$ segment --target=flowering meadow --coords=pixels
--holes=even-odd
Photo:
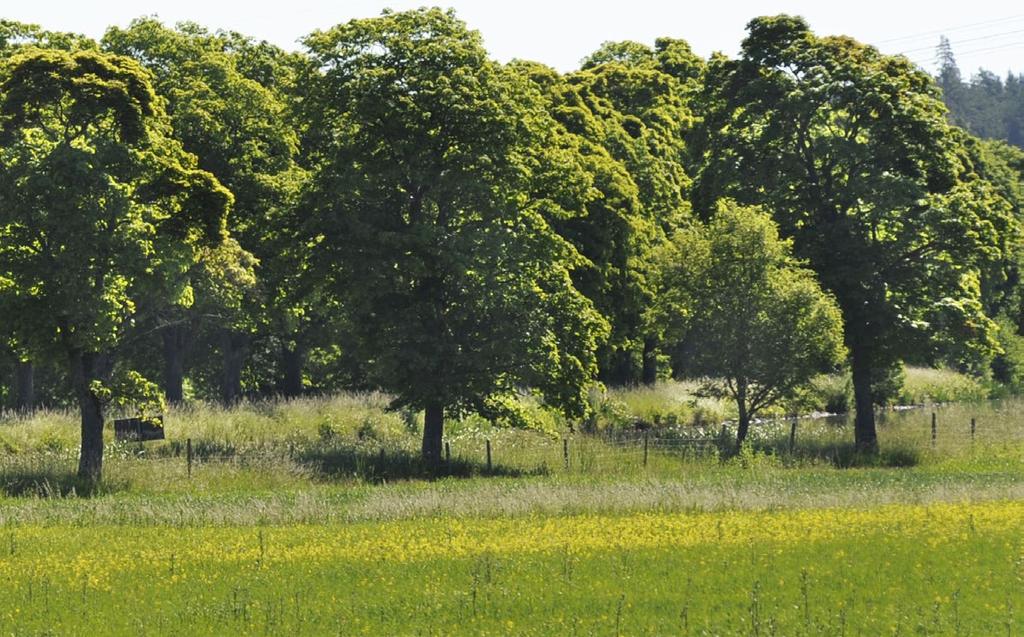
[[[978,635],[1015,634],[1024,629],[1024,502],[992,502],[972,504],[897,505],[866,509],[650,513],[469,519],[441,518],[321,525],[190,527],[144,526],[10,527],[5,530],[0,555],[0,634],[530,634],[857,635],[939,634]]]

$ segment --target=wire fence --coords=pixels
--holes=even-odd
[[[498,430],[451,436],[443,441],[441,464],[425,463],[412,435],[402,441],[286,438],[241,442],[195,438],[173,439],[157,443],[121,442],[108,446],[107,459],[131,462],[151,461],[178,466],[187,479],[209,467],[219,466],[279,469],[283,466],[318,476],[382,480],[441,475],[582,473],[587,474],[616,474],[644,471],[676,471],[690,462],[731,456],[735,449],[735,423],[724,423],[716,427],[677,426],[657,429],[620,429],[555,437]],[[882,447],[920,455],[946,456],[995,446],[1007,449],[1024,449],[1024,417],[1018,401],[1005,404],[944,406],[878,414],[879,436]],[[803,418],[770,420],[753,424],[749,436],[751,450],[778,458],[813,458],[839,463],[852,451],[852,424],[849,418]],[[0,453],[0,476],[12,473],[46,473],[48,467],[77,460],[74,450],[50,453],[17,455]]]
[[[482,471],[564,472],[607,473],[730,455],[735,451],[735,423],[725,423],[719,427],[677,427],[668,431],[616,430],[600,433],[577,433],[559,438],[536,436],[528,437],[476,436],[447,438],[443,443],[442,461],[449,464],[470,465]],[[883,414],[878,418],[881,444],[924,453],[950,454],[981,447],[1018,445],[1024,442],[1024,426],[1012,419],[985,419],[939,410],[920,409],[900,414]],[[199,443],[194,450],[190,440],[174,448],[174,455],[196,463],[248,463],[285,457],[301,462],[345,459],[367,466],[383,467],[400,459],[415,463],[420,451],[414,447],[366,443],[331,446],[292,444],[225,451]],[[847,419],[825,418],[775,419],[753,424],[748,439],[755,451],[777,455],[833,457],[849,451],[853,444],[852,425]]]

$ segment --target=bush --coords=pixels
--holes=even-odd
[[[1008,317],[1001,316],[996,320],[999,327],[997,339],[1004,353],[996,355],[991,364],[991,368],[994,380],[1013,389],[1017,389],[1024,385],[1024,337],[1019,334],[1017,326]]]
[[[852,410],[853,402],[853,395],[852,382],[849,375],[834,374],[830,375],[823,375],[813,379],[805,397],[801,402],[802,411],[821,411],[834,414],[843,414]]]

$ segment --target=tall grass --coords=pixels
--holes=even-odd
[[[127,492],[139,494],[250,493],[305,489],[317,484],[358,484],[490,475],[545,476],[553,480],[677,480],[721,470],[734,435],[729,404],[699,397],[697,383],[667,382],[651,387],[606,390],[593,396],[597,417],[587,425],[560,419],[525,397],[523,412],[540,423],[530,429],[499,427],[476,417],[450,422],[445,435],[451,459],[440,467],[427,466],[418,459],[421,414],[388,411],[389,397],[378,393],[353,393],[288,401],[270,400],[224,408],[200,403],[170,410],[165,417],[168,440],[143,444],[107,442],[105,482],[97,487],[81,484],[72,476],[77,457],[78,417],[71,412],[43,411],[30,416],[7,414],[0,421],[0,495],[46,497]],[[949,466],[951,471],[967,470],[986,459],[1009,457],[1023,446],[1024,424],[1017,401],[939,407],[939,436],[931,439],[930,410],[879,413],[882,454],[865,458],[854,453],[849,419],[800,418],[794,437],[791,420],[768,417],[751,428],[749,450],[734,460],[750,470],[828,469],[835,467]],[[977,395],[978,384],[955,374],[925,370],[908,371],[908,390],[931,400]],[[191,439],[194,472],[188,479],[185,440]],[[977,436],[969,437],[970,419],[979,419]],[[987,466],[1002,472],[1001,459]],[[1007,470],[1017,472],[1020,463],[1012,461]],[[487,443],[491,446],[491,463],[487,464]]]
[[[916,405],[934,403],[968,402],[984,400],[989,397],[989,389],[978,379],[946,369],[935,369],[915,367],[907,368],[902,389],[899,394],[898,403],[905,405]]]

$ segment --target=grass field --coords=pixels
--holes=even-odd
[[[449,432],[453,460],[437,472],[416,460],[417,433],[403,414],[384,412],[385,397],[373,394],[246,405],[230,411],[198,406],[168,413],[168,442],[110,445],[104,484],[87,495],[71,476],[76,428],[73,415],[52,411],[0,422],[0,635],[170,634],[625,635],[1012,635],[1024,632],[1024,401],[965,403],[881,414],[881,457],[867,461],[851,453],[849,425],[838,419],[802,419],[790,448],[791,420],[756,424],[751,448],[732,459],[719,455],[720,423],[665,417],[674,409],[722,409],[686,398],[687,386],[671,385],[613,395],[621,426],[599,426],[595,434],[571,433],[553,421],[535,431],[493,429],[477,420],[454,423]],[[645,409],[660,414],[647,442],[627,424]],[[195,455],[190,474],[182,442],[191,437]],[[486,468],[486,440],[491,441],[493,466]]]
[[[750,635],[1015,634],[1024,628],[1020,606],[1024,580],[1024,503],[1001,503],[806,510],[791,512],[650,513],[457,520],[441,518],[347,524],[272,526],[171,527],[161,526],[9,527],[0,564],[0,631],[16,634],[501,634],[687,634]]]

